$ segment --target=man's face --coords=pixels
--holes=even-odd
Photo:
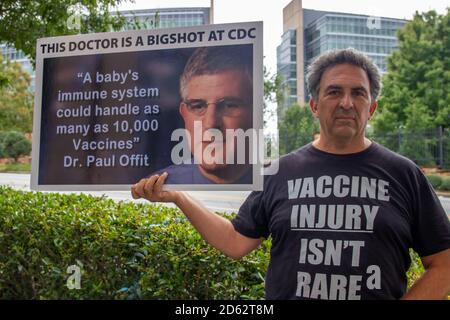
[[[216,170],[223,169],[226,165],[226,159],[227,155],[232,149],[236,150],[236,145],[226,140],[226,129],[241,129],[246,130],[252,127],[252,87],[249,79],[243,71],[237,70],[228,70],[220,73],[195,76],[191,78],[186,87],[184,100],[180,105],[180,112],[185,123],[185,127],[191,135],[191,149],[198,160],[201,152],[203,159],[200,166],[205,170],[210,172]],[[211,142],[211,135],[205,132],[210,129],[217,129],[222,133],[223,141],[217,141]],[[194,122],[201,123],[202,130],[200,139],[194,139]],[[212,154],[212,156],[222,158],[223,164],[217,163],[208,158],[207,154]],[[219,154],[211,153],[204,150],[209,146],[208,150],[217,150]]]
[[[323,74],[320,83],[320,88],[318,96],[318,101],[310,100],[310,104],[312,112],[319,120],[321,128],[321,133],[320,137],[326,141],[333,139],[342,139],[349,140],[357,138],[364,138],[364,131],[368,120],[373,114],[377,106],[377,102],[372,99],[370,93],[370,83],[366,72],[362,69],[356,66],[348,64],[341,64],[328,68]]]

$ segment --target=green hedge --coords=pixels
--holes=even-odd
[[[433,187],[435,189],[439,189],[443,181],[443,178],[441,176],[435,175],[428,175],[426,176],[430,183]]]
[[[450,177],[446,177],[443,181],[439,188],[444,191],[450,191]]]
[[[179,210],[156,205],[119,202],[87,195],[39,193],[17,191],[0,186],[0,299],[262,299],[264,295],[263,278],[268,265],[270,241],[266,241],[261,248],[239,261],[232,260],[206,244]],[[67,280],[71,273],[67,273],[67,268],[72,265],[81,266],[81,289],[68,289]],[[417,278],[423,270],[416,255],[408,276],[409,280]]]
[[[6,132],[0,132],[0,157],[12,157],[16,162],[18,158],[23,155],[29,155],[31,151],[31,147],[32,147],[31,143],[22,133],[14,131],[10,131]]]
[[[178,210],[149,204],[124,203],[86,195],[74,195],[50,194],[15,191],[8,188],[0,187],[0,299],[128,299],[132,298],[153,299],[259,299],[264,297],[263,279],[268,261],[268,249],[267,245],[240,261],[233,261],[206,244]],[[81,289],[68,290],[66,282],[71,273],[67,273],[67,267],[82,264]]]
[[[426,175],[427,178],[433,187],[434,189],[444,191],[450,191],[450,176]]]

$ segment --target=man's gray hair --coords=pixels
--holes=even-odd
[[[379,70],[373,61],[363,53],[352,48],[346,48],[348,49],[334,50],[326,52],[315,59],[308,68],[307,77],[308,90],[315,101],[318,101],[321,77],[326,70],[331,67],[342,64],[350,64],[362,68],[366,73],[368,77],[370,85],[370,94],[372,100],[376,100],[380,93],[381,89],[381,78]]]
[[[252,83],[253,58],[252,47],[251,45],[232,45],[228,46],[220,46],[204,47],[196,49],[188,60],[180,79],[180,92],[182,99],[186,99],[186,88],[191,78],[195,76],[215,74],[230,70],[238,70],[244,72],[247,77],[250,87]]]

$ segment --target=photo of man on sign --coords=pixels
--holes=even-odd
[[[184,122],[186,138],[188,144],[189,154],[181,161],[176,159],[179,154],[176,145],[172,153],[172,160],[175,164],[155,172],[157,174],[168,173],[167,184],[252,184],[252,168],[249,162],[249,140],[245,139],[245,132],[252,128],[253,118],[253,54],[251,45],[227,46],[205,47],[196,49],[188,60],[180,79],[180,91],[181,101],[179,107],[179,112]]]

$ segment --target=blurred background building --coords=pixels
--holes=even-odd
[[[390,53],[397,48],[397,39],[396,34],[397,30],[405,25],[406,20],[336,12],[332,12],[303,9],[301,0],[292,0],[283,10],[283,32],[281,44],[277,48],[277,72],[281,76],[284,89],[284,103],[279,103],[277,112],[280,116],[285,109],[295,103],[302,105],[309,100],[309,93],[306,87],[306,74],[307,68],[313,59],[327,50],[352,47],[365,53],[372,58],[383,74],[387,71],[386,60]]]

